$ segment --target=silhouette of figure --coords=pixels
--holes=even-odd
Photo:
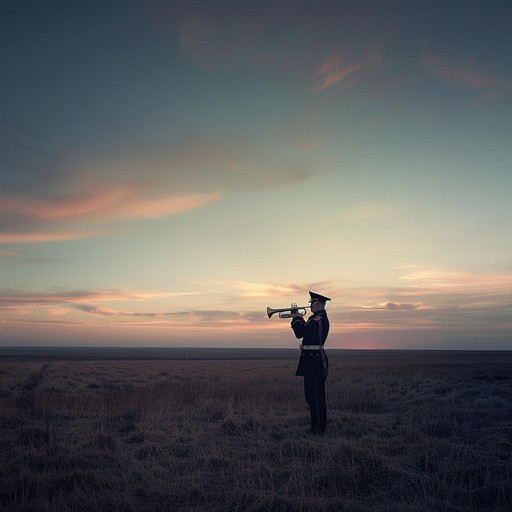
[[[295,376],[303,376],[306,401],[310,409],[311,417],[311,428],[310,432],[316,435],[325,435],[327,416],[325,393],[325,382],[328,372],[328,359],[323,347],[329,332],[329,322],[325,308],[326,302],[332,299],[310,291],[310,301],[312,314],[306,322],[301,315],[292,317],[291,326],[297,339],[302,339],[301,354]]]

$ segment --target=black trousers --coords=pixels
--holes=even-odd
[[[304,377],[304,388],[306,401],[310,409],[311,417],[311,431],[316,434],[324,434],[326,429],[327,413],[325,393],[325,379],[320,375],[309,375]]]

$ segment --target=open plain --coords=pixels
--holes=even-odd
[[[326,437],[308,436],[308,412],[303,396],[302,379],[294,377],[297,354],[293,351],[135,350],[0,350],[0,508],[1,512],[70,511],[154,512],[163,511],[339,511],[356,512],[512,511],[512,352],[329,351],[331,368],[327,383],[329,417]]]

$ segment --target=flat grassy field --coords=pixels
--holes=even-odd
[[[512,511],[512,352],[432,352],[328,351],[332,368],[327,382],[328,418],[327,436],[319,438],[307,434],[310,416],[303,397],[302,378],[293,377],[298,353],[241,352],[234,358],[227,352],[180,352],[177,357],[163,357],[161,352],[131,351],[129,356],[38,351],[35,355],[0,352],[0,511],[113,511],[125,512],[174,511],[332,511],[357,512]]]

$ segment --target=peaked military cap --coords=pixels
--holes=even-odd
[[[310,291],[309,290],[310,298],[310,303],[314,301],[319,301],[323,302],[330,301],[331,299],[327,297],[321,295],[317,293]]]

